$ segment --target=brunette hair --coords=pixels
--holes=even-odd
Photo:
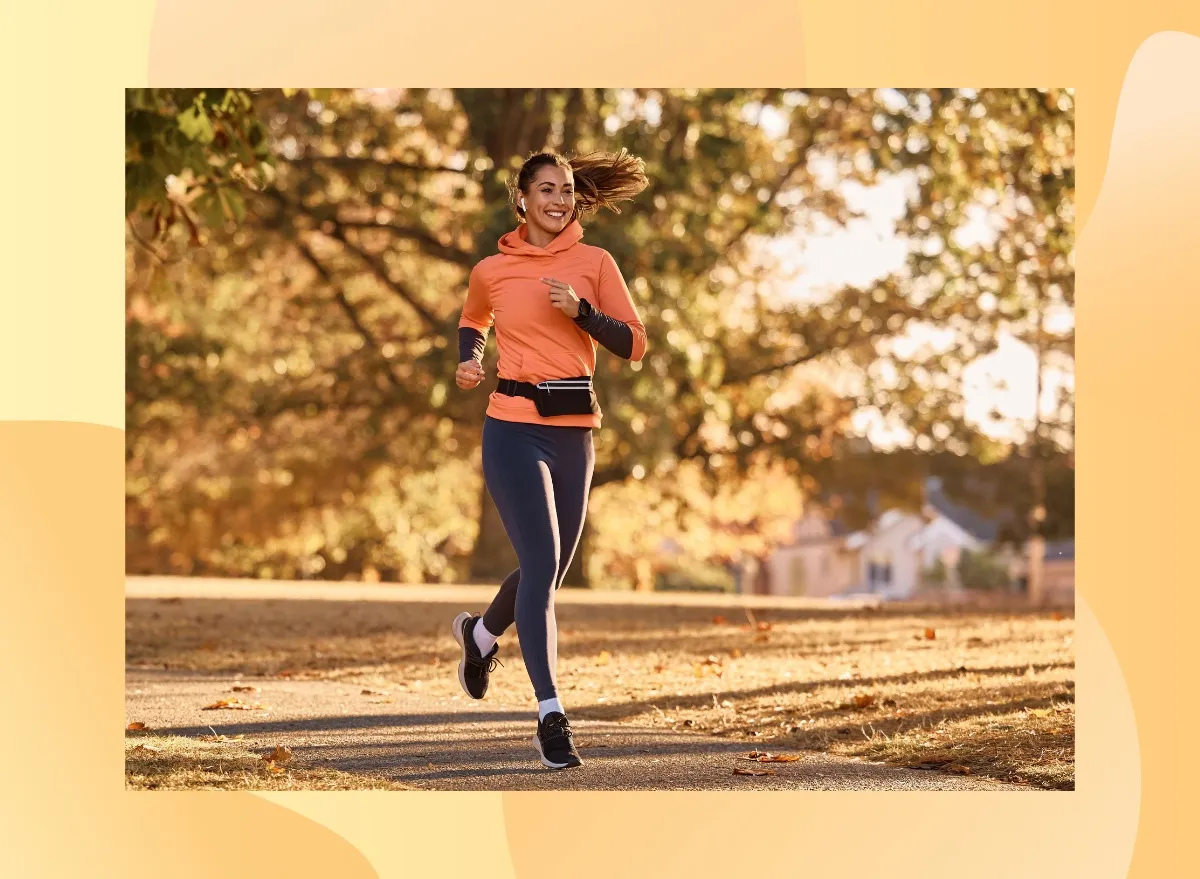
[[[526,213],[519,205],[520,193],[527,193],[540,169],[549,166],[558,166],[571,171],[575,185],[575,207],[572,219],[590,215],[604,208],[620,213],[619,202],[633,199],[647,187],[649,182],[644,161],[623,148],[616,153],[596,151],[568,158],[552,150],[530,154],[517,175],[509,177],[507,185],[512,206],[522,221]]]

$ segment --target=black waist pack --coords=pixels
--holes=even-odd
[[[579,415],[600,414],[600,408],[589,376],[575,378],[548,380],[535,384],[505,379],[501,379],[498,386],[498,392],[512,396],[521,396],[533,400],[539,414],[544,417],[567,415]]]

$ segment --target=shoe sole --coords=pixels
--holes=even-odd
[[[549,769],[561,769],[577,767],[582,765],[582,760],[574,757],[572,761],[564,763],[556,763],[548,759],[543,752],[541,742],[539,737],[536,734],[533,738],[533,744],[539,756],[540,762]]]
[[[465,621],[471,618],[472,614],[464,611],[456,617],[452,624],[452,633],[461,650],[462,654],[458,668],[458,679],[463,690],[471,699],[483,699],[473,695],[468,688],[465,677],[465,671],[467,660],[467,649],[462,632]]]

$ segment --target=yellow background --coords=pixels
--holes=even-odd
[[[1180,671],[1196,667],[1194,517],[1200,474],[1196,459],[1196,370],[1187,352],[1200,321],[1195,261],[1200,236],[1200,3],[1164,0],[1116,2],[746,2],[611,0],[603,4],[327,2],[100,3],[59,1],[5,5],[1,58],[5,76],[0,286],[0,666],[5,709],[1,726],[0,873],[7,876],[496,876],[680,876],[1157,877],[1183,875],[1183,802],[1198,776],[1183,746],[1197,719],[1195,689]],[[1069,85],[1077,88],[1079,230],[1078,271],[1078,790],[1066,793],[382,793],[134,793],[123,790],[123,372],[122,87],[144,85],[527,85],[551,69],[557,85]]]

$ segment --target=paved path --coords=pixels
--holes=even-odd
[[[133,667],[126,672],[126,721],[145,721],[156,733],[194,736],[214,731],[228,735],[244,733],[247,747],[264,751],[283,743],[294,750],[294,765],[329,768],[389,778],[428,790],[769,790],[786,789],[1023,790],[1027,788],[981,779],[804,753],[802,761],[766,765],[742,759],[755,745],[746,741],[582,719],[572,721],[585,766],[573,770],[553,771],[540,767],[531,743],[535,723],[528,707],[424,694],[413,688],[399,688],[383,698],[363,695],[361,686],[338,682],[243,678],[240,683],[258,685],[260,692],[235,695],[270,707],[269,711],[202,710],[204,706],[231,695],[231,677]],[[758,777],[733,775],[733,768],[774,769],[777,775]]]

